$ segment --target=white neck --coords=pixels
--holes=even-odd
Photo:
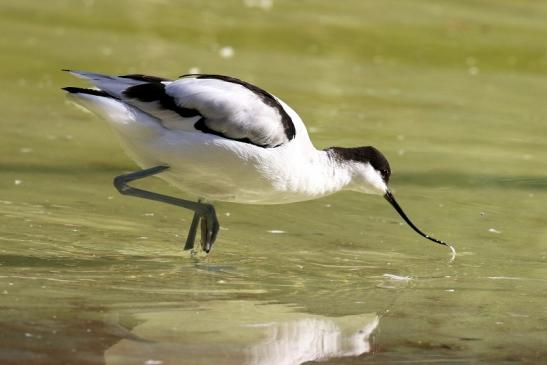
[[[291,164],[286,171],[290,173],[280,178],[283,183],[283,190],[305,195],[307,199],[312,199],[331,194],[351,186],[353,174],[350,165],[341,163],[330,157],[326,151],[313,149],[307,153],[299,153],[299,159],[286,159],[283,164]],[[298,173],[293,173],[298,170]]]

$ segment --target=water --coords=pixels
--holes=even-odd
[[[442,3],[431,1],[336,2],[226,1],[73,1],[25,2],[5,0],[0,5],[1,97],[0,174],[0,362],[8,364],[294,364],[328,360],[328,364],[433,363],[543,363],[546,357],[547,235],[545,212],[547,189],[545,134],[547,69],[545,42],[547,6],[538,2]],[[111,184],[113,176],[136,167],[123,153],[106,124],[68,105],[58,88],[79,83],[60,71],[62,67],[122,74],[140,72],[172,77],[195,71],[230,74],[255,83],[282,97],[301,114],[317,147],[374,144],[389,157],[393,172],[391,185],[403,207],[421,229],[456,246],[459,256],[450,264],[449,251],[414,234],[381,198],[346,192],[315,201],[281,206],[216,205],[223,228],[212,254],[193,256],[181,250],[192,213],[168,206],[118,195]],[[154,190],[191,198],[154,178],[140,184]]]

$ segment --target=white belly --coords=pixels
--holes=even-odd
[[[331,193],[327,191],[311,191],[307,189],[305,181],[309,179],[305,172],[290,163],[288,155],[300,152],[291,151],[291,147],[287,145],[268,149],[205,134],[169,131],[162,138],[142,141],[128,141],[121,135],[122,143],[128,154],[143,168],[166,164],[171,168],[158,176],[185,192],[210,200],[255,204],[279,204],[313,199]]]

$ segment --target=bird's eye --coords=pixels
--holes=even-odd
[[[389,176],[390,174],[388,170],[381,170],[380,172],[383,179],[386,183],[389,178]]]

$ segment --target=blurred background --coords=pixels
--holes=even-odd
[[[547,3],[534,1],[311,1],[249,0],[201,1],[140,0],[135,1],[77,0],[22,1],[2,0],[0,10],[0,362],[8,364],[211,364],[296,364],[324,360],[329,364],[396,363],[542,363],[546,357],[547,221],[544,209],[547,196],[547,102]],[[61,87],[86,85],[60,70],[66,68],[114,74],[142,73],[172,78],[188,73],[214,73],[234,76],[258,85],[284,100],[300,114],[316,147],[374,145],[388,156],[393,171],[391,185],[401,204],[418,226],[455,246],[459,256],[450,264],[448,251],[414,234],[381,198],[346,192],[311,202],[279,206],[216,205],[223,230],[209,257],[181,251],[192,213],[164,205],[118,195],[111,183],[114,176],[137,167],[122,151],[106,123],[67,104]],[[194,199],[154,178],[140,184],[156,191]]]

